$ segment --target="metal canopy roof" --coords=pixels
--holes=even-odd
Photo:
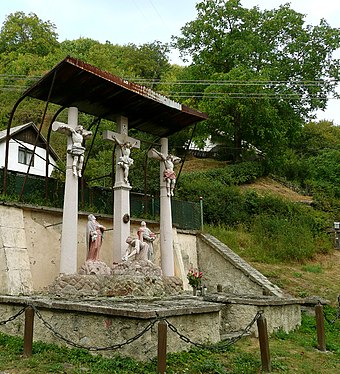
[[[115,121],[118,115],[127,116],[129,123],[129,128],[133,128],[161,137],[170,135],[200,121],[207,119],[207,115],[176,102],[147,88],[120,78],[72,57],[67,57],[57,65],[24,93],[25,96],[29,96],[40,100],[47,101],[66,107],[77,107],[79,111],[109,120]]]

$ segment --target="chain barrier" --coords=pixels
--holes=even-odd
[[[128,339],[124,342],[115,344],[110,346],[104,347],[83,346],[83,345],[76,343],[69,339],[65,337],[55,330],[51,324],[44,319],[39,311],[35,306],[31,305],[35,312],[37,316],[41,321],[45,327],[49,329],[54,335],[68,344],[73,347],[78,348],[84,349],[90,351],[98,351],[113,350],[118,349],[126,345],[130,344],[138,339],[148,331],[154,326],[156,322],[160,321],[161,319],[157,317],[148,324],[143,330],[133,337]]]
[[[7,324],[7,323],[12,321],[14,320],[22,314],[24,313],[28,306],[27,304],[26,306],[21,309],[21,310],[11,317],[6,320],[2,321],[0,321],[0,326],[3,325]]]
[[[57,337],[73,347],[83,349],[90,351],[101,351],[118,349],[137,340],[153,327],[158,321],[165,321],[170,330],[178,335],[180,339],[186,343],[188,343],[200,348],[211,350],[221,351],[225,350],[230,346],[234,344],[250,331],[251,328],[260,317],[264,311],[258,311],[252,320],[239,335],[229,339],[225,339],[215,344],[208,345],[192,341],[191,339],[179,332],[175,326],[165,318],[161,316],[160,318],[156,311],[156,318],[149,322],[149,324],[145,326],[143,330],[134,336],[121,343],[117,343],[110,346],[104,347],[84,346],[73,341],[65,337],[57,331],[54,328],[49,322],[45,320],[38,309],[33,305],[27,305],[21,309],[21,310],[11,317],[4,321],[0,321],[0,325],[3,325],[14,320],[22,314],[23,314],[28,307],[32,307],[36,315],[41,321],[44,326],[48,329]],[[339,317],[339,312],[337,317]]]
[[[252,320],[239,335],[229,339],[225,339],[215,344],[208,345],[200,343],[194,342],[184,335],[179,332],[178,329],[165,318],[162,319],[167,323],[170,330],[177,334],[182,341],[189,343],[197,347],[210,350],[221,351],[226,350],[230,346],[234,344],[239,340],[246,334],[247,334],[255,323],[260,317],[263,313],[263,311],[258,311]]]
[[[336,316],[333,320],[330,320],[326,315],[324,311],[324,317],[326,321],[330,324],[334,324],[339,318],[340,320],[340,296],[339,294],[337,299],[338,303],[337,309]]]

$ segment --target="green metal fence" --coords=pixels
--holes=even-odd
[[[20,200],[20,201],[36,205],[45,205],[59,208],[63,208],[64,186],[64,182],[55,179],[36,176],[23,174],[17,172],[7,171],[7,187],[6,194],[3,199]],[[79,209],[96,213],[113,214],[113,196],[112,189],[98,186],[94,187],[83,186],[79,182]],[[201,221],[201,212],[199,202],[189,202],[172,199],[172,215],[173,223],[177,228],[194,230],[200,229]],[[144,219],[159,220],[160,212],[160,203],[159,198],[143,194],[130,192],[130,204],[131,216],[136,219]],[[0,186],[3,187],[3,169],[0,169]]]

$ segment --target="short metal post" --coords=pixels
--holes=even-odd
[[[267,373],[271,372],[270,354],[269,347],[269,342],[267,328],[267,322],[265,317],[261,314],[261,316],[257,319],[257,323],[259,336],[259,341],[261,354],[262,370]]]
[[[163,374],[166,372],[166,363],[167,343],[167,325],[165,321],[160,321],[158,324],[158,373]]]
[[[322,351],[326,351],[325,333],[323,307],[321,303],[320,303],[315,306],[316,325],[317,333],[318,350]]]
[[[204,197],[200,196],[200,207],[201,223],[201,231],[203,232],[204,225],[203,212],[203,198]]]
[[[34,317],[34,309],[30,306],[26,308],[25,313],[25,318],[24,339],[24,357],[28,357],[32,356],[33,335]]]

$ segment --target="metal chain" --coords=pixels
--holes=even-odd
[[[2,321],[0,321],[0,325],[5,325],[5,324],[14,320],[22,314],[24,313],[28,306],[28,305],[24,307],[21,310],[11,317],[6,320]]]
[[[167,319],[164,318],[164,320],[167,324],[170,330],[177,334],[181,340],[182,340],[187,343],[189,343],[199,348],[221,351],[224,350],[233,344],[234,344],[250,331],[251,328],[260,317],[262,315],[263,311],[258,311],[252,320],[245,328],[241,333],[241,334],[237,336],[227,340],[226,339],[219,342],[215,344],[208,345],[200,343],[194,342],[186,336],[180,333],[174,325],[170,323]]]
[[[133,337],[129,338],[124,342],[105,347],[84,346],[73,341],[65,337],[55,330],[52,325],[43,318],[39,310],[33,305],[26,305],[17,313],[5,321],[0,321],[0,326],[14,320],[19,316],[25,312],[28,307],[32,307],[38,317],[46,328],[48,328],[54,335],[68,344],[76,348],[85,349],[89,351],[101,351],[118,349],[135,341],[145,334],[148,331],[159,321],[164,321],[168,324],[169,329],[178,335],[180,339],[187,343],[189,343],[199,348],[222,351],[234,344],[250,331],[251,328],[260,317],[264,311],[258,311],[251,322],[247,325],[240,335],[227,340],[227,339],[221,341],[215,344],[208,345],[192,341],[191,339],[179,332],[177,328],[164,317],[159,317],[156,311],[157,317],[148,324],[143,330]],[[337,317],[339,319],[339,311]]]
[[[333,320],[329,320],[325,313],[324,311],[324,317],[326,321],[330,324],[334,324],[339,318],[340,320],[340,296],[339,294],[337,299],[338,303],[336,316]]]
[[[105,347],[83,346],[83,345],[76,343],[69,339],[65,337],[55,330],[51,324],[44,319],[39,311],[36,307],[32,305],[32,309],[33,308],[37,316],[48,329],[56,336],[60,339],[64,341],[68,344],[76,348],[85,349],[89,351],[98,351],[113,350],[118,349],[137,340],[154,326],[156,322],[160,320],[160,318],[156,318],[147,325],[143,330],[133,337],[129,338],[124,342]]]

